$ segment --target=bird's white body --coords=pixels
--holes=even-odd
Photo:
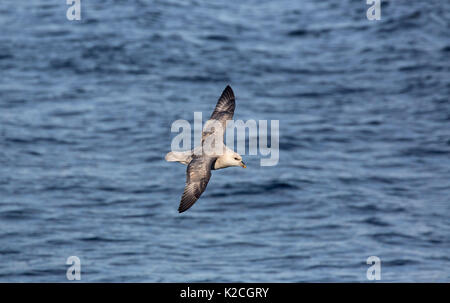
[[[212,169],[216,170],[228,167],[237,166],[243,166],[242,157],[237,153],[230,149],[224,145],[223,152],[220,154],[218,154],[213,166]],[[168,153],[165,157],[166,161],[171,162],[178,162],[187,165],[191,162],[194,154],[201,154],[201,146],[194,149],[187,151],[173,151]]]

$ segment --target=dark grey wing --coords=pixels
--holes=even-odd
[[[231,120],[233,118],[235,107],[235,98],[234,93],[231,87],[227,85],[219,99],[213,112],[210,118],[206,123],[204,128],[208,128],[206,125],[211,125],[212,120],[217,121],[221,124],[222,128],[222,133],[225,132],[227,120]],[[202,134],[203,139],[208,135],[212,133],[210,130],[204,130]]]
[[[226,120],[231,120],[233,117],[234,112],[235,108],[235,98],[234,93],[232,89],[228,84],[227,86],[222,93],[210,118],[211,119],[218,120],[226,122]]]
[[[211,167],[215,160],[215,158],[203,156],[194,156],[187,168],[186,177],[186,185],[181,200],[178,210],[180,213],[187,210],[198,200],[201,195],[205,190],[211,176]]]

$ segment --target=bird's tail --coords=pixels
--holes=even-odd
[[[177,151],[173,151],[168,153],[167,153],[165,157],[165,160],[169,162],[179,162],[183,164],[189,164],[191,157],[192,152],[190,151],[181,152]]]

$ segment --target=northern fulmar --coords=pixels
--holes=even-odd
[[[210,118],[206,123],[202,131],[202,138],[201,145],[192,150],[181,152],[173,151],[168,153],[164,158],[170,162],[179,162],[183,164],[188,165],[186,173],[186,184],[178,210],[181,213],[189,209],[200,197],[205,190],[211,176],[211,170],[215,170],[233,166],[239,166],[246,168],[241,156],[237,153],[225,146],[223,140],[227,122],[233,118],[235,107],[235,97],[232,88],[228,85],[222,93]]]

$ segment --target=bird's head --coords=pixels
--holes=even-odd
[[[242,157],[237,153],[233,152],[233,153],[226,154],[226,162],[228,166],[240,166],[244,168],[246,168],[246,166],[244,162],[242,161]]]

